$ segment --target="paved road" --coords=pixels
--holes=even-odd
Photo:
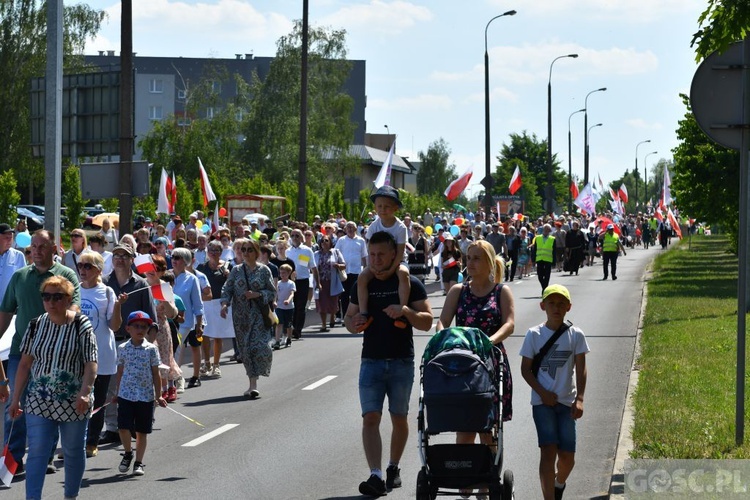
[[[222,379],[205,381],[202,387],[189,390],[172,407],[205,425],[204,429],[165,409],[158,409],[154,433],[150,437],[144,478],[118,475],[119,448],[104,446],[97,457],[88,461],[81,498],[116,498],[120,499],[165,498],[339,499],[360,498],[356,485],[369,475],[361,448],[357,378],[362,337],[346,333],[341,326],[323,335],[313,326],[301,341],[276,353],[271,377],[260,381],[261,400],[250,402],[240,396],[247,386],[242,365],[224,362]],[[601,267],[584,268],[578,277],[553,273],[552,282],[568,285],[574,300],[569,318],[586,332],[592,352],[588,357],[589,377],[584,418],[580,422],[577,462],[565,498],[592,498],[607,496],[634,345],[644,266],[658,251],[637,249],[620,258],[619,281],[601,281]],[[537,475],[538,451],[529,405],[529,389],[520,377],[518,353],[526,328],[545,319],[539,307],[540,287],[535,277],[511,283],[516,302],[516,332],[506,343],[515,380],[514,419],[506,427],[506,465],[515,472],[517,499],[534,499],[540,496]],[[413,418],[412,434],[402,464],[404,487],[389,494],[389,498],[415,498],[415,477],[420,465],[417,452],[416,423]],[[47,477],[45,492],[47,498],[62,498],[62,471]],[[439,315],[444,298],[434,283],[430,283],[430,298],[435,314]],[[24,484],[21,480],[2,493],[4,500],[24,498]],[[415,337],[416,352],[421,353],[431,333],[419,332]],[[416,415],[418,390],[412,396],[412,415]],[[388,437],[391,428],[386,422],[382,432]],[[317,315],[310,313],[308,319],[311,324]]]

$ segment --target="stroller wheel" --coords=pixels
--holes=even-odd
[[[419,471],[417,479],[416,496],[417,500],[430,500],[435,497],[431,497],[429,487],[429,481],[425,470],[424,468]]]
[[[503,474],[502,487],[502,500],[514,500],[514,476],[512,471],[506,469]]]

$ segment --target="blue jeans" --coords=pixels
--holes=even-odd
[[[389,411],[392,415],[408,415],[409,404],[414,378],[414,358],[386,359],[376,359],[362,358],[359,377],[359,392],[362,415],[373,412],[382,413],[383,404],[386,396],[388,397]]]
[[[10,418],[8,410],[11,404],[11,397],[5,402],[4,423],[4,444],[8,444],[9,450],[16,462],[20,464],[24,458],[26,446],[26,434],[27,436],[26,422],[24,418],[19,418],[14,420]],[[17,372],[21,357],[20,355],[11,355],[8,360],[6,374],[9,381],[9,387],[13,392]],[[27,393],[25,389],[20,399],[20,407],[24,409]],[[12,427],[12,435],[9,436]]]
[[[26,419],[29,449],[26,465],[26,499],[41,499],[47,466],[50,456],[50,449],[56,445],[58,433],[59,432],[64,458],[65,477],[64,482],[64,497],[74,497],[78,496],[86,464],[86,456],[85,451],[88,420],[68,422],[60,422],[47,419],[36,415],[26,414]]]

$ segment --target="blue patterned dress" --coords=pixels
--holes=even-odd
[[[489,336],[493,335],[504,323],[500,305],[500,292],[503,284],[496,284],[490,293],[483,297],[479,297],[473,294],[468,283],[463,285],[456,313],[456,326],[477,328]],[[502,404],[503,421],[509,421],[512,417],[512,380],[509,362],[504,345],[501,343],[497,345],[503,354],[502,366],[503,374],[503,406]]]

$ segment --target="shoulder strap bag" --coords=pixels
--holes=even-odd
[[[552,346],[560,337],[563,333],[569,329],[572,325],[571,321],[567,321],[561,325],[548,340],[534,357],[532,361],[532,373],[536,378],[542,362],[542,361]]]

